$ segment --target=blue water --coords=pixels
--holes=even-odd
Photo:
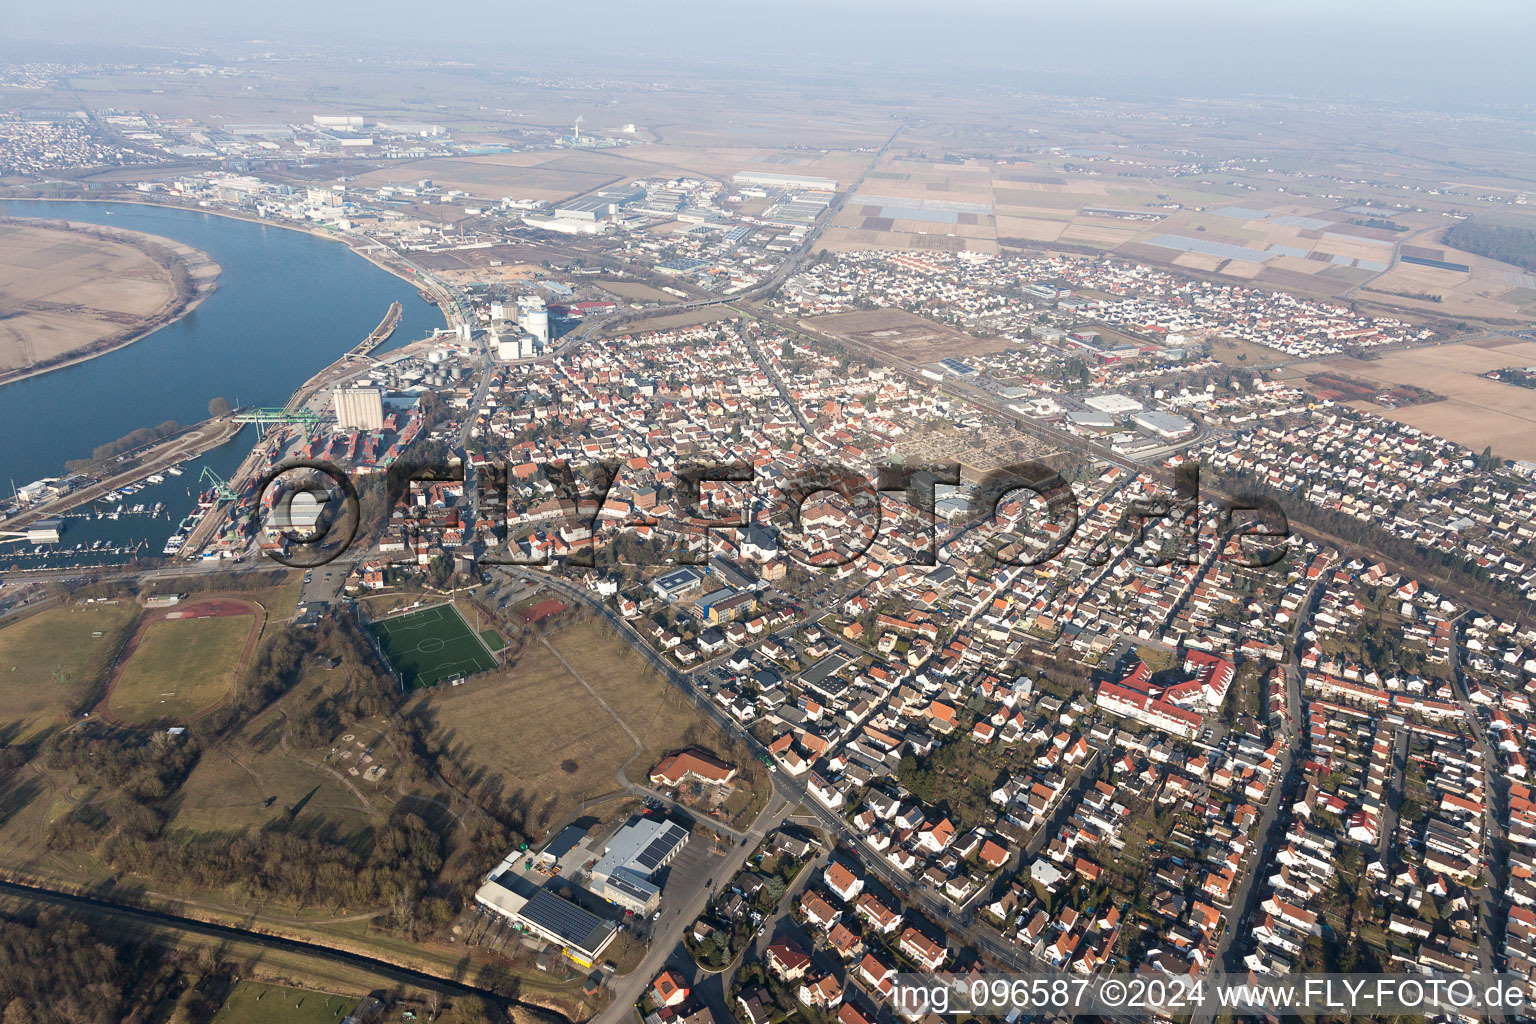
[[[137,429],[172,419],[187,425],[206,418],[209,399],[220,395],[239,405],[281,405],[298,385],[363,339],[383,317],[391,300],[403,303],[404,318],[385,349],[412,341],[445,324],[441,312],[421,299],[412,285],[378,268],[340,244],[295,231],[188,210],[115,203],[0,201],[0,214],[95,223],[161,235],[206,251],[223,268],[217,290],[186,317],[127,347],[79,364],[0,387],[0,483],[21,483],[62,473],[65,460],[89,456],[93,448]]]
[[[300,384],[364,338],[383,317],[391,300],[403,303],[403,320],[382,351],[419,339],[445,323],[437,308],[421,300],[412,285],[378,268],[340,244],[295,231],[188,210],[115,203],[0,201],[0,214],[87,222],[141,231],[181,241],[205,251],[223,267],[218,287],[193,313],[131,345],[80,364],[0,386],[0,488],[64,474],[64,463],[135,429],[172,419],[187,425],[206,418],[209,399],[219,395],[243,406],[283,404]],[[119,520],[97,519],[96,511],[112,512],[119,503],[90,503],[68,520],[58,549],[0,546],[0,567],[38,567],[55,564],[112,564],[130,554],[69,553],[76,545],[139,549],[140,554],[159,557],[166,538],[193,506],[204,464],[227,478],[252,446],[255,428],[247,428],[230,442],[183,466],[186,472],[121,500],[124,505],[165,503],[159,518],[123,515]]]

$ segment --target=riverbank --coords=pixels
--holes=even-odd
[[[394,252],[381,243],[365,237],[355,237],[332,230],[300,223],[261,217],[222,208],[166,202],[156,202],[136,197],[61,197],[37,198],[0,195],[0,201],[99,204],[122,204],[206,214],[223,218],[279,228],[344,245],[352,252],[382,270],[420,290],[431,292],[448,328],[456,326],[449,319],[454,311],[452,296],[445,288],[430,278],[424,280],[418,273],[400,268],[377,256],[377,251]]]
[[[223,268],[208,253],[173,239],[134,230],[93,224],[35,218],[0,216],[0,226],[10,225],[34,230],[62,232],[131,248],[167,274],[170,293],[160,309],[142,318],[136,329],[119,337],[108,336],[20,368],[0,369],[0,387],[79,364],[115,352],[144,339],[190,314],[216,291]],[[19,346],[30,347],[30,341],[19,335],[16,325],[6,325]],[[68,311],[52,311],[52,316],[69,315]],[[100,318],[100,311],[92,311],[91,318]],[[45,308],[55,303],[39,303]],[[25,308],[17,315],[26,316]]]
[[[221,216],[197,216],[198,211],[154,204],[12,202],[0,202],[0,214],[45,221],[81,221],[168,237],[209,253],[224,269],[218,288],[195,313],[106,358],[87,362],[57,374],[41,374],[0,391],[0,433],[27,441],[0,448],[0,480],[29,481],[57,477],[67,461],[88,456],[105,442],[162,422],[199,423],[207,417],[211,397],[222,396],[241,408],[281,407],[297,387],[369,336],[396,301],[402,305],[401,321],[392,337],[373,352],[374,359],[443,328],[442,309],[423,302],[412,284],[374,264],[342,255],[308,231],[267,231],[261,221]],[[158,552],[166,539],[161,523],[125,517],[118,521],[70,518],[70,547],[131,543]],[[134,500],[163,504],[172,526],[195,507],[188,479],[173,479],[143,489]],[[195,480],[205,465],[226,480],[237,467],[245,445],[220,445],[185,467]],[[39,556],[27,564],[55,562]]]

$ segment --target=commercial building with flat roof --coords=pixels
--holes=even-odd
[[[1137,426],[1164,439],[1175,439],[1183,437],[1193,432],[1195,428],[1194,421],[1182,416],[1158,411],[1150,411],[1133,415],[1130,420]]]
[[[602,856],[591,871],[592,891],[599,896],[636,913],[649,914],[659,905],[660,888],[651,880],[654,875],[673,860],[686,844],[689,832],[680,824],[666,819],[640,818],[621,827],[609,841]]]
[[[798,188],[822,190],[832,192],[836,192],[839,184],[836,180],[827,178],[759,172],[743,171],[734,175],[732,180],[735,184],[755,185],[781,189]]]
[[[1143,403],[1126,395],[1115,393],[1110,393],[1089,397],[1083,400],[1084,404],[1095,410],[1112,415],[1121,415],[1138,412],[1144,409]]]
[[[614,938],[617,930],[613,922],[607,921],[546,889],[540,889],[523,907],[514,920],[547,941],[561,945],[566,956],[585,967],[591,967]]]
[[[494,874],[476,893],[476,903],[546,941],[560,946],[566,956],[585,967],[591,967],[618,932],[614,924],[545,888],[533,888],[530,882],[511,868],[505,868]]]

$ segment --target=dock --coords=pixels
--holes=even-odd
[[[403,317],[403,307],[399,301],[394,301],[377,327],[362,341],[350,351],[349,355],[359,356],[369,354],[391,336],[399,325]]]
[[[56,518],[63,513],[102,496],[126,484],[137,483],[151,474],[200,455],[226,442],[237,434],[242,426],[228,417],[205,421],[152,445],[136,459],[131,466],[44,504],[23,510],[4,523],[8,530],[21,530],[40,519]]]

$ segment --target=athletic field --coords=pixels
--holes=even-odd
[[[397,673],[407,691],[429,686],[456,676],[467,676],[493,668],[496,664],[494,657],[452,604],[444,604],[386,618],[369,624],[368,628],[377,640],[381,653]]]

